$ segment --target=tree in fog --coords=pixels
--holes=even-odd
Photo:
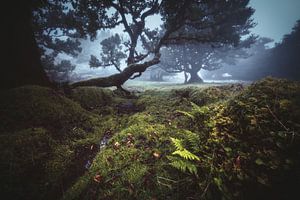
[[[242,56],[242,58],[228,56],[225,58],[233,61],[231,62],[223,62],[221,67],[217,70],[213,71],[214,72],[205,73],[205,78],[220,79],[225,79],[224,74],[228,73],[232,79],[241,80],[252,80],[266,76],[269,74],[268,63],[270,59],[271,49],[267,47],[269,43],[273,42],[273,40],[269,38],[261,37],[256,39],[254,43],[248,48],[243,49],[247,56]]]
[[[120,65],[122,59],[126,58],[126,54],[122,51],[121,40],[120,35],[116,34],[105,39],[100,43],[102,47],[102,53],[100,54],[101,58],[99,62],[99,60],[96,56],[92,55],[91,56],[89,63],[90,67],[93,68],[101,67],[106,68],[104,67],[114,66],[117,71],[122,72]]]
[[[124,51],[127,55],[126,66],[121,72],[107,77],[98,78],[80,82],[73,84],[74,87],[91,85],[98,86],[115,86],[120,87],[126,81],[131,78],[138,77],[149,67],[159,63],[160,59],[160,48],[166,45],[175,44],[183,44],[187,42],[210,43],[217,43],[238,44],[242,33],[247,32],[253,25],[250,18],[254,11],[251,7],[248,6],[249,0],[215,0],[207,1],[185,0],[181,1],[169,0],[157,1],[159,0],[117,1],[107,0],[103,1],[95,0],[86,1],[80,0],[64,0],[62,1],[54,0],[36,1],[33,0],[29,1],[23,1],[19,4],[12,3],[8,6],[15,13],[8,16],[14,23],[7,23],[5,30],[11,30],[16,39],[20,32],[27,32],[17,39],[19,44],[12,45],[9,53],[21,58],[19,62],[12,63],[10,68],[15,69],[19,72],[18,77],[10,73],[11,79],[22,79],[23,74],[30,74],[30,77],[23,80],[19,80],[18,83],[6,79],[7,84],[16,85],[20,85],[26,83],[42,84],[47,82],[42,69],[40,61],[40,56],[37,50],[36,38],[34,38],[32,26],[32,12],[41,9],[47,11],[52,10],[56,10],[56,24],[51,24],[45,17],[44,25],[65,32],[70,32],[75,31],[82,37],[89,36],[90,39],[95,39],[99,30],[111,29],[120,26],[123,28],[126,40],[123,43]],[[150,30],[147,25],[152,15],[160,15],[162,19],[163,29],[159,28]],[[13,14],[25,19],[14,21]],[[137,48],[139,43],[143,43],[144,49]],[[27,45],[22,46],[19,51],[15,51],[18,47],[22,43]],[[66,15],[66,19],[61,17]],[[39,71],[38,73],[33,70]]]
[[[198,74],[201,70],[206,70],[211,71],[219,69],[226,64],[235,65],[238,60],[247,58],[249,55],[245,48],[250,46],[254,41],[255,38],[250,38],[252,39],[245,42],[236,47],[229,45],[225,45],[214,47],[208,44],[204,44],[200,45],[199,44],[195,44],[173,45],[163,49],[162,51],[161,68],[170,73],[177,73],[184,72],[185,78],[185,83],[198,83],[203,81]]]

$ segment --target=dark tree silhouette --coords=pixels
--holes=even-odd
[[[29,1],[8,1],[4,7],[5,9],[5,16],[3,27],[4,38],[2,48],[4,51],[3,59],[0,61],[3,63],[1,67],[1,79],[0,88],[10,88],[28,84],[51,85],[48,78],[42,67],[39,50],[36,42],[32,25],[32,12],[35,7],[39,6],[36,1]]]
[[[299,67],[300,59],[299,53],[300,51],[300,20],[298,20],[291,33],[284,36],[284,37],[281,43],[277,44],[274,48],[271,53],[270,67],[273,71],[272,75],[280,77],[283,77],[292,79],[296,80],[300,80],[300,65]]]

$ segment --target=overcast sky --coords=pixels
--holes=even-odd
[[[269,37],[275,40],[275,42],[280,42],[284,34],[290,33],[297,20],[300,19],[300,0],[250,0],[250,5],[256,10],[253,17],[257,25],[252,31],[260,36]]]

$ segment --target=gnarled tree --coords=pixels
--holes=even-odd
[[[127,55],[127,67],[120,72],[111,76],[83,81],[72,84],[72,86],[115,86],[120,87],[126,80],[139,76],[149,67],[160,62],[160,47],[171,44],[182,44],[188,42],[212,43],[219,42],[235,44],[239,43],[241,32],[235,30],[242,28],[245,31],[252,26],[252,22],[250,18],[254,11],[251,7],[248,6],[249,0],[184,0],[180,1],[176,0],[87,0],[44,0],[42,1],[30,0],[19,3],[14,3],[11,7],[14,13],[20,12],[25,21],[16,19],[14,22],[21,22],[8,29],[13,29],[14,37],[18,39],[19,43],[26,41],[29,45],[22,45],[22,50],[18,53],[24,61],[12,64],[19,74],[16,78],[21,78],[23,74],[28,75],[25,80],[15,85],[30,83],[42,84],[46,78],[41,67],[39,54],[37,51],[37,45],[33,35],[31,15],[33,10],[42,8],[46,10],[57,9],[57,24],[49,24],[48,20],[44,21],[46,25],[66,31],[75,30],[82,36],[90,35],[91,40],[95,38],[98,30],[105,29],[111,29],[119,26],[123,27],[124,31],[128,39],[125,43]],[[149,18],[156,15],[161,16],[162,24],[158,23],[158,29],[150,29],[147,24],[151,21]],[[18,38],[19,29],[23,27],[22,38]],[[18,47],[18,43],[12,47],[11,55]],[[144,48],[139,51],[138,44],[143,44]],[[67,16],[66,20],[61,20],[59,16]],[[26,81],[34,78],[37,81]],[[36,6],[31,3],[37,3]],[[22,8],[18,10],[15,8]]]
[[[72,3],[74,9],[77,16],[84,20],[83,33],[95,38],[99,29],[110,29],[119,26],[123,27],[128,39],[124,44],[127,54],[127,67],[123,70],[116,74],[106,77],[97,78],[78,82],[71,85],[75,87],[78,86],[115,86],[119,87],[128,79],[140,76],[147,68],[160,62],[160,50],[162,46],[173,44],[183,44],[187,42],[210,43],[215,43],[238,44],[242,34],[248,31],[253,25],[250,18],[254,11],[248,4],[249,0],[234,0],[230,1],[224,0],[212,0],[208,1],[202,0],[185,0],[181,1],[171,0],[148,0],[144,1],[140,0],[134,1],[101,1],[92,0],[88,1],[76,1]],[[152,30],[148,28],[147,23],[150,21],[145,19],[155,15],[161,16],[163,25]],[[144,48],[139,51],[138,44],[142,44]]]

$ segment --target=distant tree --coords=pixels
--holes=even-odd
[[[69,82],[70,80],[70,76],[72,72],[75,68],[75,64],[74,66],[69,60],[61,60],[60,62],[56,63],[55,60],[55,56],[51,54],[49,55],[44,55],[43,60],[42,59],[44,69],[45,69],[50,80],[54,81],[58,83],[62,83]]]
[[[240,58],[233,55],[233,60],[231,55],[227,56],[226,55],[226,59],[232,59],[233,62],[227,61],[222,63],[222,67],[221,67],[213,72],[208,72],[203,75],[209,79],[218,79],[218,80],[227,78],[223,75],[227,73],[231,75],[229,78],[239,80],[253,80],[257,79],[270,75],[270,69],[268,68],[268,64],[270,60],[271,50],[268,46],[269,43],[273,42],[273,40],[269,38],[261,37],[256,39],[256,41],[248,48],[242,49],[246,53],[245,57],[244,55]]]
[[[89,64],[91,68],[103,67],[114,66],[117,71],[122,72],[120,65],[122,59],[126,58],[126,54],[122,52],[121,40],[120,35],[116,34],[104,40],[100,43],[102,46],[102,53],[100,54],[101,58],[101,61],[98,60],[96,56],[92,55]]]
[[[251,42],[250,40],[236,47],[231,45],[225,45],[214,47],[208,44],[201,44],[203,45],[195,44],[173,45],[163,49],[162,51],[162,55],[161,68],[170,73],[175,73],[184,72],[185,78],[185,83],[198,83],[203,81],[198,74],[201,70],[206,70],[211,71],[216,70],[220,68],[225,64],[229,64],[234,65],[240,59],[250,57],[245,48],[250,46],[254,41],[255,38],[251,38]]]

